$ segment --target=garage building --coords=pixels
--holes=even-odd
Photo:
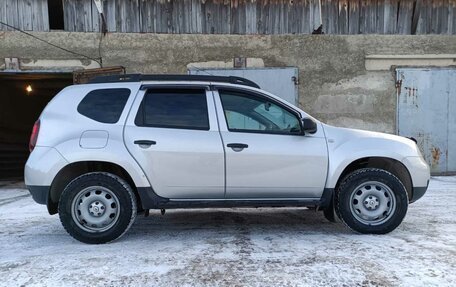
[[[425,0],[247,0],[10,0],[0,1],[0,179],[21,178],[23,166],[28,154],[28,140],[33,124],[48,101],[62,88],[75,82],[80,83],[95,75],[119,73],[183,73],[244,76],[255,81],[262,87],[294,103],[326,123],[341,126],[373,130],[415,137],[434,173],[456,173],[456,153],[450,148],[456,141],[456,69],[456,0],[437,1]]]

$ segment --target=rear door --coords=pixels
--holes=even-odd
[[[140,92],[133,106],[125,128],[124,137],[127,148],[143,169],[156,193],[160,196],[173,199],[208,199],[224,197],[224,152],[218,128],[213,99],[210,91],[204,87],[194,87],[170,88],[163,87],[159,88],[151,88]]]

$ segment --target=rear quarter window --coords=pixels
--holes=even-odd
[[[88,93],[79,104],[77,109],[79,113],[93,120],[103,123],[108,123],[110,124],[117,123],[120,117],[131,92],[130,89],[122,88],[115,89],[102,89],[94,90]]]

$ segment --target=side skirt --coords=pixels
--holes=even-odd
[[[320,209],[325,209],[331,206],[333,189],[325,188],[321,198],[285,199],[273,199],[269,200],[265,199],[240,199],[228,200],[224,199],[218,200],[172,200],[158,196],[151,187],[141,187],[137,189],[141,200],[143,209],[166,209],[189,208],[219,208],[242,207],[305,207],[316,206]]]

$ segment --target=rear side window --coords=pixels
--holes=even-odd
[[[204,89],[154,89],[148,90],[145,95],[135,120],[136,126],[142,126],[166,128],[209,130],[209,124],[207,107],[206,94]]]
[[[79,113],[93,120],[103,123],[108,123],[112,124],[118,122],[127,101],[131,92],[129,89],[123,88],[117,89],[104,89],[94,90],[88,93],[80,103],[77,109]]]

